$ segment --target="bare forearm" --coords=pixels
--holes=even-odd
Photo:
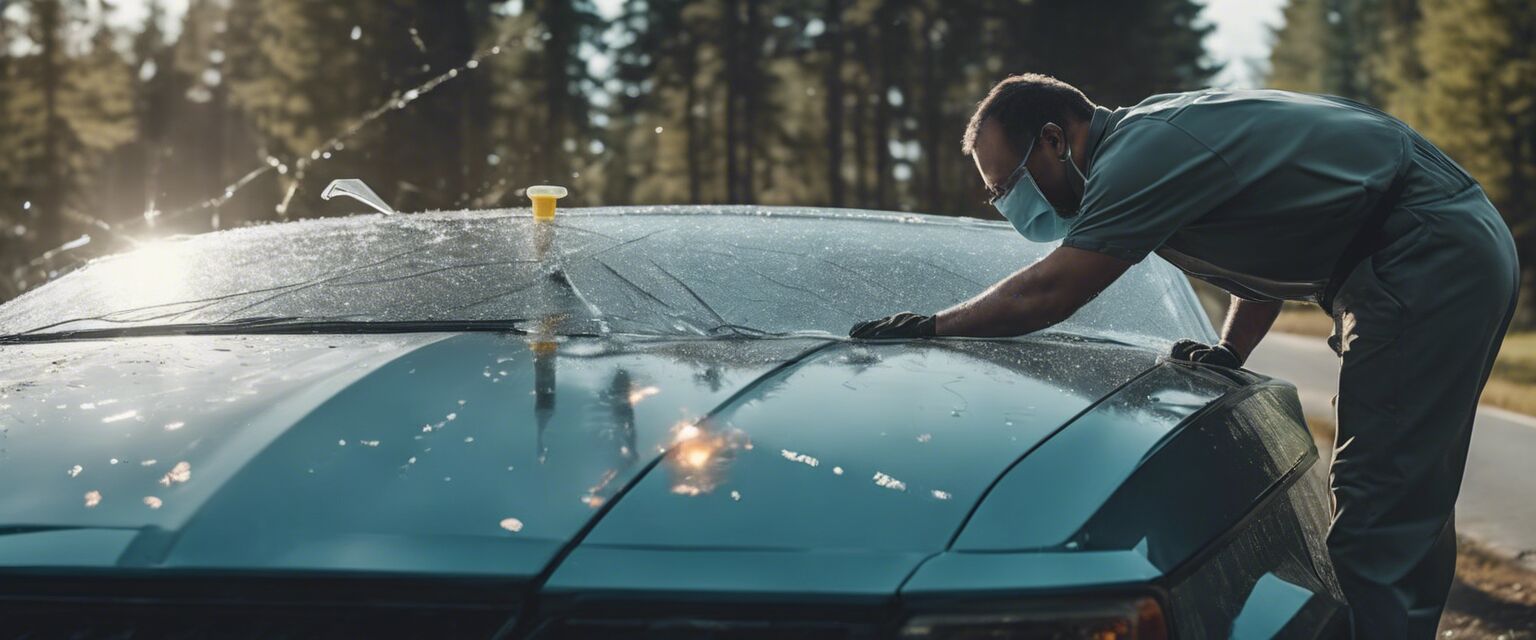
[[[1241,358],[1246,359],[1271,328],[1284,303],[1278,302],[1261,302],[1246,300],[1233,295],[1222,331],[1222,341],[1228,344]]]
[[[1068,317],[1100,292],[1130,267],[1130,262],[1098,253],[1069,247],[1060,247],[1037,263],[1016,272],[970,300],[940,312],[935,318],[936,335],[991,337],[1022,335],[1054,325]]]
[[[936,314],[936,331],[938,335],[989,337],[1022,335],[1048,327],[1062,320],[1075,309],[1060,310],[1061,304],[1054,299],[1046,284],[1030,269],[1024,269],[1001,281],[971,299]]]

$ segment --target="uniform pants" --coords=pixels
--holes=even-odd
[[[1329,343],[1343,360],[1336,409],[1337,431],[1331,477],[1335,511],[1327,542],[1351,611],[1356,638],[1433,638],[1455,573],[1456,545],[1453,510],[1463,476],[1477,402],[1513,313],[1520,272],[1510,231],[1478,186],[1426,205],[1398,208],[1391,216],[1412,216],[1404,232],[1349,273],[1332,304],[1336,331]]]

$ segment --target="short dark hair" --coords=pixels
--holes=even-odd
[[[1022,154],[1024,142],[1034,135],[1049,121],[1065,127],[1067,123],[1091,119],[1094,105],[1081,91],[1069,84],[1047,75],[1031,73],[1010,76],[997,83],[979,103],[964,133],[961,152],[968,157],[972,154],[979,128],[989,119],[995,119],[1002,127],[1009,144]]]

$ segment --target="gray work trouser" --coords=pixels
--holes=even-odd
[[[1351,608],[1356,638],[1432,638],[1455,574],[1456,544],[1453,509],[1461,484],[1478,400],[1513,313],[1518,287],[1518,265],[1510,231],[1478,186],[1423,206],[1401,207],[1391,214],[1400,236],[1351,271],[1332,304],[1336,334],[1328,340],[1342,360],[1332,481],[1336,512],[1327,543]]]

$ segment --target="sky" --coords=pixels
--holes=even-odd
[[[1272,42],[1271,30],[1282,23],[1281,10],[1286,0],[1207,0],[1202,17],[1216,27],[1205,42],[1212,58],[1226,65],[1213,81],[1213,85],[1238,88],[1259,86]],[[118,13],[116,20],[124,24],[141,24],[145,14],[146,0],[117,0]],[[168,17],[167,32],[173,34],[179,25],[178,17],[185,9],[188,0],[164,0]],[[624,0],[594,0],[602,13],[615,16]]]
[[[1225,63],[1225,69],[1213,80],[1214,85],[1238,88],[1256,88],[1261,82],[1273,40],[1272,30],[1283,24],[1282,9],[1286,0],[1207,0],[1202,16],[1217,28],[1206,39],[1206,46],[1212,58]]]

